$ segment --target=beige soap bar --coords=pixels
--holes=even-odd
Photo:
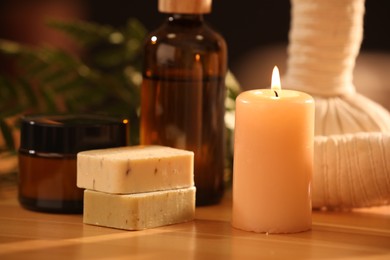
[[[84,190],[84,204],[83,223],[128,230],[139,230],[173,224],[185,222],[193,220],[195,211],[195,186],[188,188],[144,193],[132,194],[112,194],[95,191]]]
[[[125,194],[183,188],[194,186],[193,166],[194,152],[162,146],[131,146],[127,147],[113,148],[85,151],[78,153],[77,158],[77,187],[110,193]]]

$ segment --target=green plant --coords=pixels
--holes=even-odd
[[[12,61],[17,75],[0,75],[0,128],[4,141],[4,145],[0,149],[10,151],[15,150],[15,144],[12,134],[18,122],[9,119],[24,113],[90,112],[106,114],[129,118],[132,125],[132,142],[137,142],[138,117],[137,112],[139,105],[139,88],[141,80],[141,64],[140,60],[142,42],[146,33],[145,27],[136,20],[131,19],[124,28],[117,29],[109,26],[104,26],[92,23],[79,21],[72,22],[52,21],[48,25],[67,34],[81,44],[81,55],[76,55],[57,48],[45,47],[35,48],[4,40],[0,40],[0,54]]]

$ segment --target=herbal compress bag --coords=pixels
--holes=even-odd
[[[292,20],[289,38],[287,72],[284,80],[286,88],[296,89],[307,92],[315,97],[316,106],[314,168],[312,191],[312,198],[313,208],[345,208],[384,205],[390,203],[390,115],[388,111],[373,101],[356,92],[353,80],[353,70],[363,37],[363,18],[365,10],[364,0],[323,0],[319,1],[303,0],[291,0],[292,6]]]

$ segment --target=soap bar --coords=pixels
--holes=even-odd
[[[111,194],[102,192],[87,190],[84,191],[84,204],[83,223],[114,228],[129,230],[139,230],[173,224],[185,222],[193,220],[195,211],[195,187],[181,189],[132,194]]]
[[[129,146],[123,147],[84,151],[77,154],[77,186],[81,188],[116,194],[124,194],[193,187],[194,183],[193,169],[194,153],[189,151],[162,146]]]

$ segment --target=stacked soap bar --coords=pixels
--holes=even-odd
[[[77,186],[84,189],[84,214],[83,219],[84,223],[123,229],[132,230],[138,230],[189,221],[194,218],[195,206],[195,192],[193,172],[194,156],[193,152],[161,146],[133,146],[85,151],[77,154]]]

